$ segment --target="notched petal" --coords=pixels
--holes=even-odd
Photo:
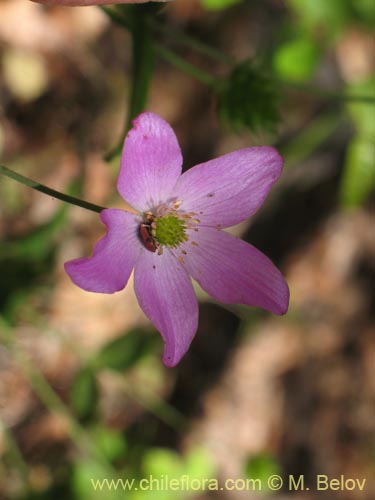
[[[197,330],[198,320],[198,305],[190,278],[182,265],[169,250],[165,249],[162,255],[144,251],[136,263],[134,277],[134,287],[140,306],[146,315],[162,335],[165,345],[163,356],[163,363],[169,367],[175,366],[186,353]]]
[[[175,133],[169,124],[156,114],[149,112],[144,112],[134,120],[132,128],[125,139],[121,162],[120,172],[117,186],[122,197],[129,203],[141,211],[151,210],[161,203],[166,202],[174,193],[174,188],[181,173],[182,163],[182,157],[180,149]]]
[[[141,249],[141,244],[138,238],[137,233],[138,223],[133,215],[127,212],[116,209],[107,209],[102,211],[100,215],[102,222],[107,226],[107,233],[95,246],[92,257],[88,258],[80,258],[65,263],[65,270],[75,284],[83,289],[87,291],[102,293],[113,293],[123,289],[126,285],[135,263]]]

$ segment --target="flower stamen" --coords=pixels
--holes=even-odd
[[[140,234],[144,245],[149,251],[156,252],[157,250],[158,255],[162,255],[163,247],[172,248],[177,248],[183,243],[189,241],[189,235],[188,230],[192,230],[197,231],[196,225],[201,222],[196,216],[196,212],[191,212],[187,213],[179,210],[183,200],[177,200],[165,205],[160,205],[156,207],[154,211],[148,211],[143,214],[143,221],[140,226]]]

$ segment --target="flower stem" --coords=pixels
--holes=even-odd
[[[153,47],[155,52],[168,62],[179,69],[207,85],[213,85],[216,83],[216,79],[213,75],[198,68],[181,57],[171,50],[159,43],[154,42]],[[102,6],[101,8],[111,20],[125,29],[132,31],[132,23],[117,11],[112,8],[104,7]],[[193,38],[182,35],[186,42],[187,38],[191,47],[203,46],[204,44],[198,41]],[[153,20],[147,19],[148,28],[158,26],[158,30],[161,30],[160,25]],[[111,152],[106,159],[110,159],[115,155]],[[210,47],[204,51],[207,52],[211,52]]]
[[[176,54],[176,53],[160,44],[155,44],[155,48],[158,54],[165,60],[182,71],[188,74],[201,82],[206,85],[211,86],[215,86],[217,83],[217,78],[209,73],[201,69],[190,63],[183,58]]]
[[[0,418],[0,430],[5,436],[7,444],[7,451],[9,451],[9,456],[13,459],[13,463],[22,481],[22,490],[25,495],[29,487],[28,472],[28,467],[26,462],[23,457],[22,453],[19,447],[16,439],[11,429],[7,427],[6,423]]]
[[[134,15],[131,29],[132,41],[132,67],[131,88],[128,117],[127,122],[127,132],[131,127],[132,121],[139,113],[143,111],[146,105],[147,101],[150,84],[152,78],[154,53],[153,47],[152,34],[148,21],[147,11],[138,6],[134,8]]]
[[[106,208],[105,207],[99,206],[72,196],[65,194],[43,185],[24,176],[4,166],[0,166],[0,173],[18,182],[34,189],[38,191],[63,201],[95,212],[99,213]]]
[[[232,66],[236,65],[236,60],[232,57],[227,55],[205,43],[189,35],[178,32],[163,25],[155,19],[148,20],[152,27],[157,31],[173,38],[182,44],[227,65]],[[155,51],[171,64],[205,84],[210,85],[215,84],[215,77],[212,75],[198,68],[179,56],[174,52],[160,44],[155,44]],[[281,86],[294,88],[303,92],[309,93],[335,100],[340,100],[348,102],[370,104],[375,103],[375,98],[371,96],[353,95],[321,89],[313,86],[286,81],[279,81]],[[111,8],[101,7],[104,12],[116,23],[129,30],[129,22]]]
[[[165,35],[175,40],[181,44],[215,60],[221,63],[228,65],[235,65],[236,61],[234,57],[230,56],[192,36],[170,28],[164,24],[154,19],[150,20],[150,21],[153,28],[160,33]]]
[[[8,324],[4,321],[0,319],[0,338],[12,353],[15,360],[24,373],[28,381],[38,397],[49,411],[63,419],[67,424],[67,431],[72,441],[84,456],[89,456],[93,458],[110,474],[113,472],[112,466],[107,460],[102,451],[95,442],[90,435],[71,414],[70,410],[58,395],[53,389],[40,370],[28,354],[17,342]]]
[[[106,160],[109,161],[120,153],[123,145],[124,139],[132,124],[132,120],[140,113],[144,110],[146,105],[153,72],[154,49],[153,44],[153,36],[151,26],[148,20],[149,16],[149,11],[146,6],[128,6],[129,15],[127,20],[111,9],[103,8],[104,12],[115,22],[121,22],[122,26],[129,30],[132,38],[132,63],[130,89],[128,111],[124,128],[121,138],[117,146],[110,152],[106,156]]]
[[[120,25],[128,30],[130,30],[130,23],[121,15],[117,11],[110,7],[109,7],[102,5],[98,6],[110,19],[117,24]]]
[[[327,90],[309,85],[300,83],[296,83],[282,80],[279,80],[279,84],[285,87],[290,87],[298,91],[315,95],[328,98],[334,100],[357,103],[370,104],[375,104],[375,96],[363,95],[356,95],[348,94]]]

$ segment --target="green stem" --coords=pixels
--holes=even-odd
[[[285,87],[290,87],[298,91],[306,93],[313,94],[324,97],[334,100],[340,100],[348,102],[353,102],[367,104],[375,104],[375,97],[371,96],[351,95],[352,94],[339,93],[332,91],[322,89],[318,87],[311,86],[306,84],[290,82],[281,80],[280,79],[279,84]]]
[[[168,62],[174,66],[205,84],[210,86],[216,84],[216,79],[213,75],[198,68],[181,57],[171,50],[158,43],[154,43],[153,45],[155,52]],[[132,31],[131,22],[112,8],[102,7],[101,8],[112,21],[126,29]],[[189,43],[192,48],[194,43],[195,48],[204,45],[194,39],[186,36],[190,41]],[[158,25],[158,29],[161,30],[159,23],[152,20],[148,19],[147,24],[151,27]],[[107,156],[110,158],[115,155],[111,154]],[[209,48],[207,52],[210,52]],[[183,35],[184,39],[185,35]]]
[[[110,7],[104,6],[100,5],[102,6],[98,6],[112,21],[128,30],[130,30],[130,23],[123,17],[125,16],[120,15],[117,11]]]
[[[117,146],[106,156],[106,160],[109,161],[120,153],[122,149],[125,136],[132,126],[132,120],[144,110],[146,105],[153,71],[154,52],[152,30],[149,21],[149,10],[144,6],[133,6],[133,8],[128,7],[130,22],[120,15],[111,9],[106,8],[102,8],[107,15],[114,21],[121,24],[125,28],[130,31],[132,39],[132,64],[128,112],[124,129],[120,140]]]
[[[1,329],[0,336],[5,344],[11,351],[20,368],[21,368],[34,391],[39,398],[50,412],[57,415],[67,422],[68,433],[72,441],[84,455],[94,457],[109,474],[113,472],[111,464],[107,461],[102,452],[94,442],[89,434],[78,422],[71,414],[69,409],[52,388],[40,370],[27,353],[17,344],[11,331],[5,321],[1,321]]]
[[[148,21],[150,25],[154,30],[171,38],[183,45],[211,58],[212,59],[227,65],[232,65],[236,64],[236,59],[199,40],[194,37],[168,27],[154,18],[150,18]],[[129,21],[117,11],[112,8],[109,8],[105,6],[100,6],[101,10],[114,22],[129,30],[131,29]]]
[[[141,384],[139,388],[135,391],[131,383],[124,378],[122,378],[122,387],[125,393],[135,401],[165,424],[175,430],[179,432],[187,428],[187,421],[184,415],[180,413],[177,409],[172,406],[154,392],[151,392],[147,384],[148,383]]]
[[[176,30],[170,28],[156,20],[154,18],[150,21],[153,28],[160,33],[165,35],[175,40],[185,46],[192,49],[221,63],[232,66],[236,64],[236,59],[197,39],[191,36]]]
[[[117,377],[120,382],[124,393],[165,424],[178,431],[187,426],[186,418],[176,408],[172,406],[157,394],[151,391],[146,382],[140,384],[136,391],[130,380],[129,382],[124,376],[113,371],[113,375]],[[89,359],[83,354],[81,349],[73,342],[66,337],[63,333],[56,330],[50,330],[49,333],[60,340],[69,349],[70,349],[79,360],[82,366],[89,366],[95,371],[99,370],[102,368],[94,358]],[[32,320],[36,326],[42,328],[44,324],[44,319],[36,315]]]
[[[27,492],[29,484],[28,475],[28,468],[27,464],[24,459],[15,437],[12,432],[7,426],[4,421],[0,417],[0,429],[4,434],[8,445],[9,455],[12,457],[14,465],[16,468],[19,475],[22,480],[22,487],[25,493]]]
[[[210,57],[218,61],[232,66],[236,64],[235,59],[196,39],[190,36],[171,29],[163,25],[156,20],[152,19],[150,23],[154,29],[175,39],[182,44]],[[172,51],[159,44],[155,44],[156,51],[166,60],[171,64],[205,84],[212,85],[215,83],[215,77],[189,63]],[[308,85],[285,81],[279,81],[281,86],[294,88],[300,91],[332,99],[353,102],[371,104],[375,103],[375,98],[371,96],[350,95],[329,91]],[[129,30],[129,24],[125,18],[109,8],[102,7],[105,13],[116,23]]]
[[[177,55],[176,53],[160,44],[155,44],[155,48],[158,54],[165,60],[182,71],[188,74],[201,82],[206,85],[211,86],[215,86],[217,83],[217,78],[209,73],[201,69],[190,63],[183,58]]]
[[[105,207],[99,206],[86,201],[60,192],[43,185],[24,176],[4,166],[0,166],[0,173],[18,182],[36,190],[65,202],[81,207],[94,212],[99,213],[106,208]]]
[[[153,62],[154,56],[152,35],[148,21],[147,11],[143,11],[140,7],[134,8],[134,17],[131,29],[132,41],[132,61],[131,88],[128,117],[127,122],[127,132],[131,127],[132,120],[140,113],[144,110],[147,102],[148,94],[153,72]]]

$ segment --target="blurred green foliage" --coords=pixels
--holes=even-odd
[[[328,37],[335,37],[343,28],[350,18],[350,3],[346,0],[287,0],[287,3],[292,10],[296,13],[304,29],[309,31],[314,30],[318,27],[323,30],[324,35]]]
[[[155,345],[157,337],[149,332],[139,328],[128,332],[124,335],[117,338],[104,345],[104,346],[92,361],[94,366],[99,369],[107,368],[109,369],[121,371],[127,370],[131,368],[145,355],[149,352],[152,352]]]
[[[278,108],[279,93],[271,77],[266,75],[260,67],[251,61],[245,61],[235,67],[227,79],[222,82],[217,91],[219,117],[224,124],[228,125],[238,133],[246,127],[254,131],[259,131],[263,129],[273,131],[279,119]]]
[[[265,490],[267,486],[267,480],[273,475],[279,475],[282,473],[281,468],[279,464],[276,459],[269,455],[261,454],[250,457],[245,465],[245,473],[247,478],[255,480],[259,480]]]
[[[240,2],[242,0],[201,0],[201,2],[202,6],[208,10],[219,10],[224,9]]]
[[[151,448],[144,455],[141,467],[142,478],[159,478],[163,481],[169,481],[173,479],[181,480],[185,476],[187,480],[184,491],[175,491],[160,487],[159,491],[155,490],[141,491],[131,491],[130,496],[131,500],[177,500],[181,499],[181,492],[184,498],[188,499],[200,494],[202,492],[189,489],[189,484],[195,480],[201,481],[207,478],[215,477],[215,472],[211,456],[203,448],[192,448],[183,456],[170,449],[162,448]]]
[[[106,479],[109,481],[113,480],[116,481],[117,475],[109,475],[108,470],[95,461],[90,459],[80,460],[78,459],[73,466],[71,482],[71,488],[69,492],[70,498],[73,500],[84,500],[89,499],[96,500],[123,500],[126,494],[120,487],[118,490],[106,488],[107,487],[94,489],[92,481],[96,481]]]
[[[126,456],[127,449],[127,445],[126,440],[124,435],[114,429],[109,428],[102,425],[96,425],[91,431],[91,435],[92,435],[99,448],[108,461],[112,462],[119,459],[123,460]]]
[[[341,201],[345,207],[354,207],[359,205],[366,200],[370,192],[374,190],[375,186],[375,142],[362,137],[356,137],[351,142],[348,148],[341,188]]]
[[[355,20],[359,21],[369,26],[373,26],[375,19],[375,6],[373,0],[287,0],[287,4],[297,17],[299,21],[306,30],[311,31],[319,30],[324,36],[330,40],[335,39],[349,23]]]
[[[284,43],[278,47],[275,53],[273,64],[274,69],[277,75],[282,78],[294,82],[302,82],[310,79],[313,75],[318,63],[320,54],[320,49],[311,38],[305,37],[302,36]]]
[[[375,105],[360,105],[348,104],[347,109],[355,130],[355,135],[349,145],[346,157],[341,187],[341,201],[344,207],[355,207],[365,202],[369,194],[374,191],[375,187]],[[375,76],[371,80],[349,87],[348,92],[375,96]]]
[[[0,297],[0,312],[2,308],[5,316],[10,319],[17,308],[17,304],[24,301],[27,293],[32,292],[35,285],[46,281],[46,277],[48,277],[53,266],[55,254],[59,240],[59,236],[63,227],[66,222],[66,207],[62,207],[49,221],[23,235],[7,241],[2,242],[0,246],[0,274],[1,278]]]
[[[70,391],[70,404],[78,417],[83,420],[92,417],[95,411],[99,394],[95,373],[89,367],[85,367],[80,370],[76,376]]]

